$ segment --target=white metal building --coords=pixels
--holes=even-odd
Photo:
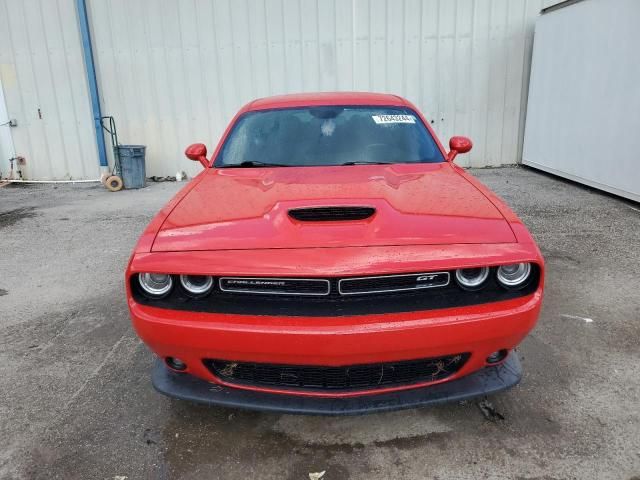
[[[472,137],[474,150],[457,161],[463,165],[481,166],[517,163],[521,157],[533,24],[541,9],[552,1],[535,0],[86,0],[98,89],[102,114],[115,116],[121,143],[147,144],[147,175],[172,175],[180,169],[194,174],[200,167],[185,160],[182,153],[187,145],[200,140],[212,149],[230,118],[243,104],[256,97],[300,91],[362,90],[396,93],[406,97],[424,111],[445,144],[453,133]],[[100,170],[97,145],[77,7],[85,0],[0,0],[0,79],[6,105],[0,105],[0,124],[4,115],[17,121],[17,127],[0,126],[0,170],[4,176],[9,166],[8,157],[24,156],[23,175],[32,179],[98,178]]]

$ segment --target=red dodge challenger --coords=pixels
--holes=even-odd
[[[151,376],[155,389],[170,396],[210,404],[283,412],[317,414],[355,414],[460,400],[490,394],[513,386],[521,379],[521,366],[514,349],[535,325],[543,294],[543,257],[525,226],[497,196],[453,163],[456,155],[471,150],[471,140],[453,136],[446,152],[422,114],[409,101],[393,95],[365,93],[318,93],[281,96],[254,100],[234,117],[210,159],[203,144],[190,145],[185,155],[205,168],[152,219],[136,246],[125,274],[128,303],[135,330],[158,357]]]

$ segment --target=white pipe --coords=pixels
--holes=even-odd
[[[10,183],[35,183],[50,184],[73,183],[90,183],[95,182],[100,183],[101,181],[100,179],[92,180],[31,180],[9,179],[0,179],[0,184],[5,182]]]

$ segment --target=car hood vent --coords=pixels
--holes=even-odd
[[[288,211],[289,216],[299,221],[311,222],[332,221],[348,221],[365,219],[370,217],[376,212],[375,208],[367,206],[324,206],[320,207],[309,207],[292,209]]]

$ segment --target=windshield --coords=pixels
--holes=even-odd
[[[374,107],[320,106],[316,107],[283,109],[248,112],[238,119],[214,163],[215,167],[304,166],[318,166],[378,163],[430,163],[443,162],[444,158],[431,135],[417,114],[412,109],[397,107]]]

